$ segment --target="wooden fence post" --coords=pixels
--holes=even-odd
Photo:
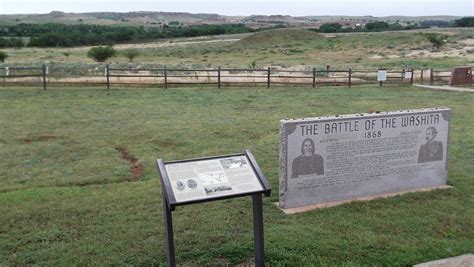
[[[420,84],[423,84],[423,78],[424,70],[425,69],[421,68],[420,80]]]
[[[268,67],[267,72],[267,86],[269,89],[270,85],[270,67]]]
[[[221,88],[221,68],[219,65],[218,70],[218,88]]]
[[[166,90],[167,88],[167,69],[165,65],[164,70],[164,84]]]
[[[430,85],[433,85],[434,81],[433,72],[433,68],[430,68]]]
[[[410,84],[413,85],[414,77],[414,70],[412,67],[411,72]]]
[[[43,87],[45,91],[47,89],[46,80],[46,67],[44,63],[42,66],[42,71],[43,83]]]
[[[110,90],[110,77],[109,68],[109,64],[106,64],[105,69],[106,74],[107,86],[107,90]]]
[[[405,69],[402,69],[401,78],[402,85],[404,83],[405,75]]]
[[[349,81],[349,87],[353,86],[352,85],[352,70],[353,69],[349,68],[349,78],[348,83]]]
[[[313,68],[313,72],[312,83],[312,87],[315,88],[316,82],[316,68]]]

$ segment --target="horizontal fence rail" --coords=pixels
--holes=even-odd
[[[383,85],[388,84],[411,84],[415,81],[422,83],[439,84],[447,84],[451,74],[450,70],[423,69],[415,71],[413,69],[387,70],[387,76],[384,82],[377,81],[379,69],[354,70],[350,69],[322,69],[310,68],[302,70],[271,68],[222,68],[212,69],[198,68],[194,69],[180,68],[154,67],[143,68],[131,66],[127,68],[103,66],[83,67],[63,67],[42,65],[41,67],[22,66],[0,68],[0,84],[7,85],[41,85],[45,91],[48,86],[63,85],[105,85],[108,90],[113,86],[147,86],[167,88],[173,86],[211,85],[220,88],[224,86],[266,85],[267,88],[273,85],[287,85],[310,86],[314,88],[320,86],[347,86],[373,84]]]

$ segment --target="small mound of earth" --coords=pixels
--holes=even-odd
[[[270,45],[286,44],[290,42],[294,43],[297,42],[305,42],[317,39],[325,38],[323,36],[315,32],[303,29],[295,28],[285,28],[283,29],[277,29],[257,32],[236,42],[236,45],[241,45],[245,46],[252,45],[259,45],[263,46]]]

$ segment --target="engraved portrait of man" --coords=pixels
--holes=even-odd
[[[421,145],[418,156],[418,163],[422,163],[429,162],[438,161],[443,159],[443,145],[441,141],[436,141],[434,140],[437,134],[437,131],[435,127],[430,127],[426,129],[426,134],[425,138],[426,142],[425,144]]]
[[[301,147],[301,154],[293,160],[292,165],[292,178],[297,178],[301,175],[311,175],[309,174],[324,175],[324,169],[323,158],[320,154],[315,154],[315,144],[313,140],[308,138],[303,141]]]

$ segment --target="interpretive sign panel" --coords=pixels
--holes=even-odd
[[[290,120],[282,120],[280,127],[280,194],[279,207],[290,208],[383,194],[443,185],[447,183],[447,158],[450,108],[434,108],[408,111],[387,112],[376,114],[360,114]]]
[[[220,196],[246,193],[260,191],[264,190],[255,172],[252,168],[246,156],[242,155],[213,159],[208,159],[179,163],[170,163],[165,166],[167,171],[172,190],[177,202],[191,201],[193,200],[211,198]]]
[[[249,195],[255,193],[269,193],[271,187],[262,173],[250,151],[246,149],[245,153],[222,156],[165,162],[158,160],[158,168],[170,206],[178,206],[184,204],[207,201],[217,199],[243,195]]]
[[[387,77],[387,70],[379,70],[377,74],[377,81],[386,81]]]

